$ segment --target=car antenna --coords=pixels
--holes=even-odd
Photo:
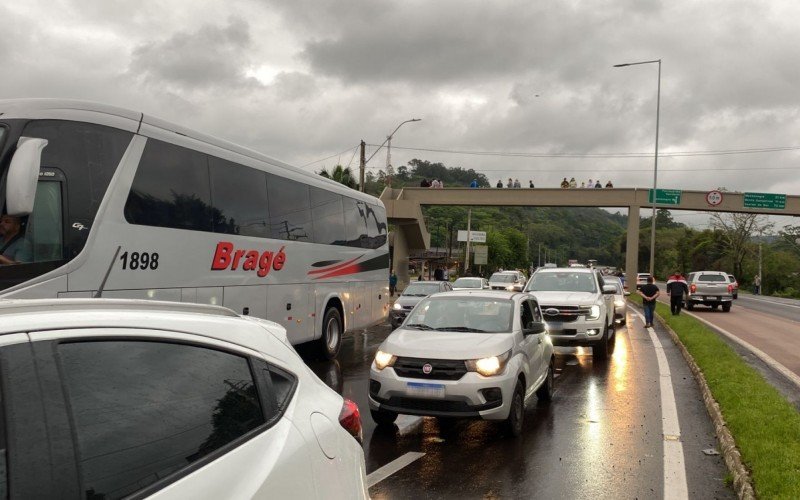
[[[98,289],[93,298],[101,298],[105,285],[119,253],[121,249],[121,246],[118,246],[113,257],[109,266],[102,280]]]

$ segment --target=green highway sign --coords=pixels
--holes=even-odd
[[[744,208],[757,208],[776,209],[781,210],[786,208],[786,194],[758,193],[746,193],[744,195]]]
[[[656,204],[669,205],[679,205],[681,202],[681,196],[682,192],[681,190],[667,189],[657,189]],[[648,201],[649,203],[653,203],[653,190],[651,189],[649,190]]]

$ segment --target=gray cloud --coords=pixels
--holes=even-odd
[[[140,45],[133,50],[129,72],[153,84],[166,83],[188,90],[227,87],[239,88],[256,87],[260,85],[255,78],[245,76],[249,61],[248,54],[252,49],[253,41],[250,36],[248,22],[239,18],[230,18],[226,27],[206,24],[191,32],[181,31],[162,41],[153,41]]]

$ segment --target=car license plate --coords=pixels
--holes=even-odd
[[[710,301],[715,301],[719,300],[719,297],[713,296],[709,296],[705,297],[705,300]]]
[[[407,382],[407,393],[412,396],[418,396],[430,398],[443,398],[445,395],[445,388],[444,384],[421,383],[411,382]]]

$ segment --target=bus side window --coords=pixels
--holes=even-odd
[[[211,179],[211,195],[214,219],[213,224],[214,232],[266,238],[270,237],[268,222],[267,189],[267,180],[265,172],[211,156],[209,160]]]
[[[153,139],[148,137],[125,207],[125,216],[128,223],[171,228],[205,231],[212,232],[212,212],[208,158],[201,153]]]
[[[366,222],[366,216],[365,203],[356,201],[350,198],[344,197],[343,201],[346,235],[346,246],[362,247],[364,241],[368,238]]]
[[[270,230],[272,238],[287,240],[309,242],[314,241],[311,211],[309,186],[295,181],[267,173],[267,183],[270,219]]]
[[[345,229],[342,204],[342,196],[319,188],[311,187],[311,194],[312,217],[314,226],[314,239],[315,243],[331,245],[346,245],[345,233]]]

